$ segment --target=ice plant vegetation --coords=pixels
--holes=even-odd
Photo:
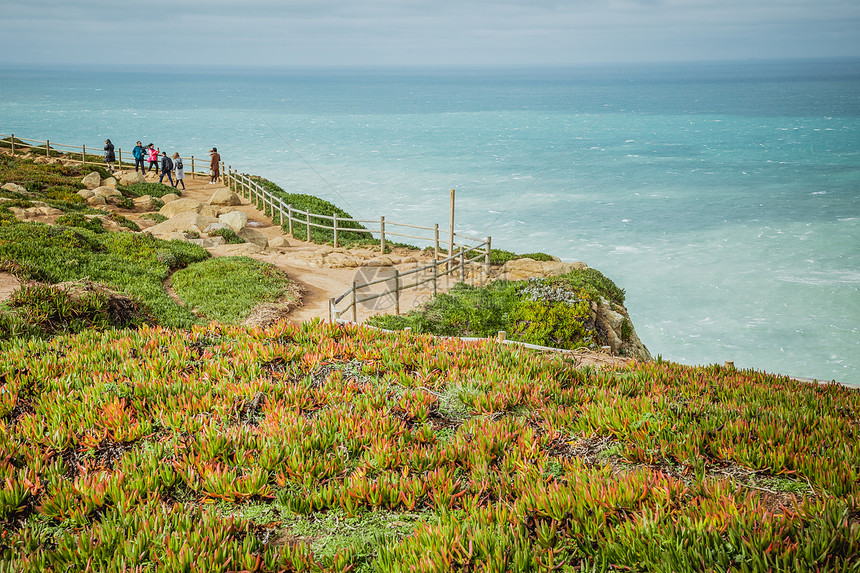
[[[860,563],[860,393],[844,386],[807,384],[768,374],[713,366],[689,367],[660,361],[604,371],[577,367],[573,359],[497,345],[312,323],[296,326],[281,322],[265,329],[210,324],[179,331],[150,326],[8,343],[0,357],[0,572],[85,571],[613,571],[857,571]]]

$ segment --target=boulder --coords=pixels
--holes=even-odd
[[[597,331],[601,333],[610,347],[611,353],[617,355],[631,357],[641,361],[652,361],[652,356],[635,331],[626,308],[609,302],[601,297],[599,303],[592,303],[592,313]]]
[[[155,199],[149,195],[144,195],[134,199],[135,210],[144,212],[151,211],[156,211],[162,207],[163,203],[160,201]]]
[[[77,195],[78,195],[85,200],[87,200],[95,195],[92,190],[88,189],[84,189],[79,191],[78,190]]]
[[[103,185],[115,188],[117,185],[117,179],[114,177],[109,177],[102,182]]]
[[[577,270],[588,268],[586,264],[579,261],[568,263],[557,261],[538,261],[528,258],[522,258],[505,262],[503,269],[503,275],[506,279],[514,281],[519,280],[523,280],[534,277],[548,277],[562,275]]]
[[[126,173],[121,177],[120,182],[121,185],[126,186],[140,183],[144,183],[146,181],[144,175],[139,172],[135,171]]]
[[[279,235],[269,240],[269,248],[285,248],[290,246],[286,235]]]
[[[27,190],[20,185],[11,182],[3,185],[2,189],[13,192],[21,194],[27,194]]]
[[[213,223],[217,223],[217,220],[200,214],[193,211],[187,211],[178,214],[146,230],[146,232],[159,237],[173,233],[181,233],[186,231],[190,231],[200,233],[206,228]]]
[[[93,172],[83,177],[82,182],[89,189],[95,189],[101,185],[101,178],[99,172]]]
[[[222,188],[215,191],[208,201],[209,204],[214,205],[234,206],[241,205],[241,198],[233,191],[227,188]]]
[[[325,264],[331,268],[355,268],[360,266],[360,262],[351,256],[343,253],[332,253],[325,258]]]
[[[101,206],[106,204],[106,200],[104,196],[94,194],[86,200],[87,204],[91,206]]]
[[[178,195],[173,193],[169,193],[164,195],[159,199],[165,204],[175,201],[179,199]]]
[[[227,229],[233,230],[231,226],[225,223],[221,222],[216,222],[218,223],[213,223],[209,225],[204,229],[204,233],[209,234],[220,230]]]
[[[220,207],[214,206],[204,203],[201,204],[200,214],[204,215],[209,217],[218,218],[220,214]]]
[[[159,211],[160,214],[168,218],[171,218],[178,214],[187,212],[200,213],[203,205],[204,204],[195,199],[185,198],[181,199],[177,198],[176,200],[165,202],[164,206]]]
[[[258,246],[262,249],[268,248],[268,240],[265,235],[253,229],[246,227],[244,227],[236,233],[237,235],[248,243],[252,243]]]
[[[223,256],[248,256],[256,254],[263,250],[260,246],[249,242],[250,243],[236,244],[227,244],[220,246],[215,249],[216,253]]]
[[[219,215],[218,217],[219,221],[228,225],[237,233],[246,227],[248,219],[247,215],[240,211],[231,211],[231,212]]]
[[[361,266],[368,267],[388,267],[393,266],[393,261],[389,257],[385,256],[379,256],[366,260],[362,262]]]
[[[105,198],[114,197],[121,197],[122,195],[118,190],[112,187],[104,186],[100,186],[91,190],[96,195],[101,196]]]

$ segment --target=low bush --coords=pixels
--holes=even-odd
[[[289,298],[292,284],[286,275],[271,264],[258,261],[245,257],[219,257],[206,260],[178,271],[171,277],[171,284],[177,295],[190,307],[194,308],[200,314],[211,320],[230,323],[240,322],[246,318],[254,307],[264,302],[280,302]]]
[[[490,256],[490,263],[496,265],[500,265],[511,260],[514,260],[524,258],[530,258],[539,261],[551,261],[555,259],[552,256],[545,253],[516,254],[510,251],[495,249],[491,249]]]
[[[145,182],[124,186],[118,186],[117,189],[124,195],[130,197],[141,197],[147,195],[157,199],[169,194],[181,195],[180,190],[176,189],[166,184],[155,182]]]
[[[212,231],[208,234],[211,236],[219,236],[223,238],[227,244],[241,244],[247,242],[237,235],[235,231],[231,228],[223,228]]]

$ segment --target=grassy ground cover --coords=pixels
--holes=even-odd
[[[447,293],[438,295],[421,307],[403,315],[382,315],[368,318],[368,324],[392,330],[410,328],[417,332],[448,336],[464,336],[491,337],[504,330],[511,339],[529,343],[568,349],[604,344],[590,319],[590,303],[601,297],[620,306],[624,301],[624,291],[595,269],[586,268],[557,277],[524,281],[495,281],[481,288],[459,283]]]
[[[860,475],[860,394],[841,385],[810,385],[762,373],[715,367],[688,367],[660,361],[606,371],[577,368],[571,360],[502,346],[312,323],[251,329],[213,324],[182,330],[143,327],[137,331],[91,333],[12,345],[0,355],[0,571],[641,571],[856,571],[860,562]]]
[[[291,282],[284,273],[270,264],[243,257],[221,257],[207,260],[180,270],[172,275],[171,284],[178,296],[188,305],[197,309],[198,313],[212,320],[228,323],[238,323],[245,319],[256,305],[261,303],[282,301],[289,291]]]

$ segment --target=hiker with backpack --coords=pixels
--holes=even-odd
[[[162,152],[161,163],[161,174],[159,178],[159,183],[163,183],[163,179],[166,174],[170,182],[171,186],[175,187],[175,185],[172,177],[173,165],[171,158],[167,156],[166,152]]]
[[[175,178],[174,188],[178,188],[178,185],[181,181],[182,185],[182,190],[185,190],[184,175],[184,168],[182,160],[177,151],[172,155],[173,161],[173,166]]]

